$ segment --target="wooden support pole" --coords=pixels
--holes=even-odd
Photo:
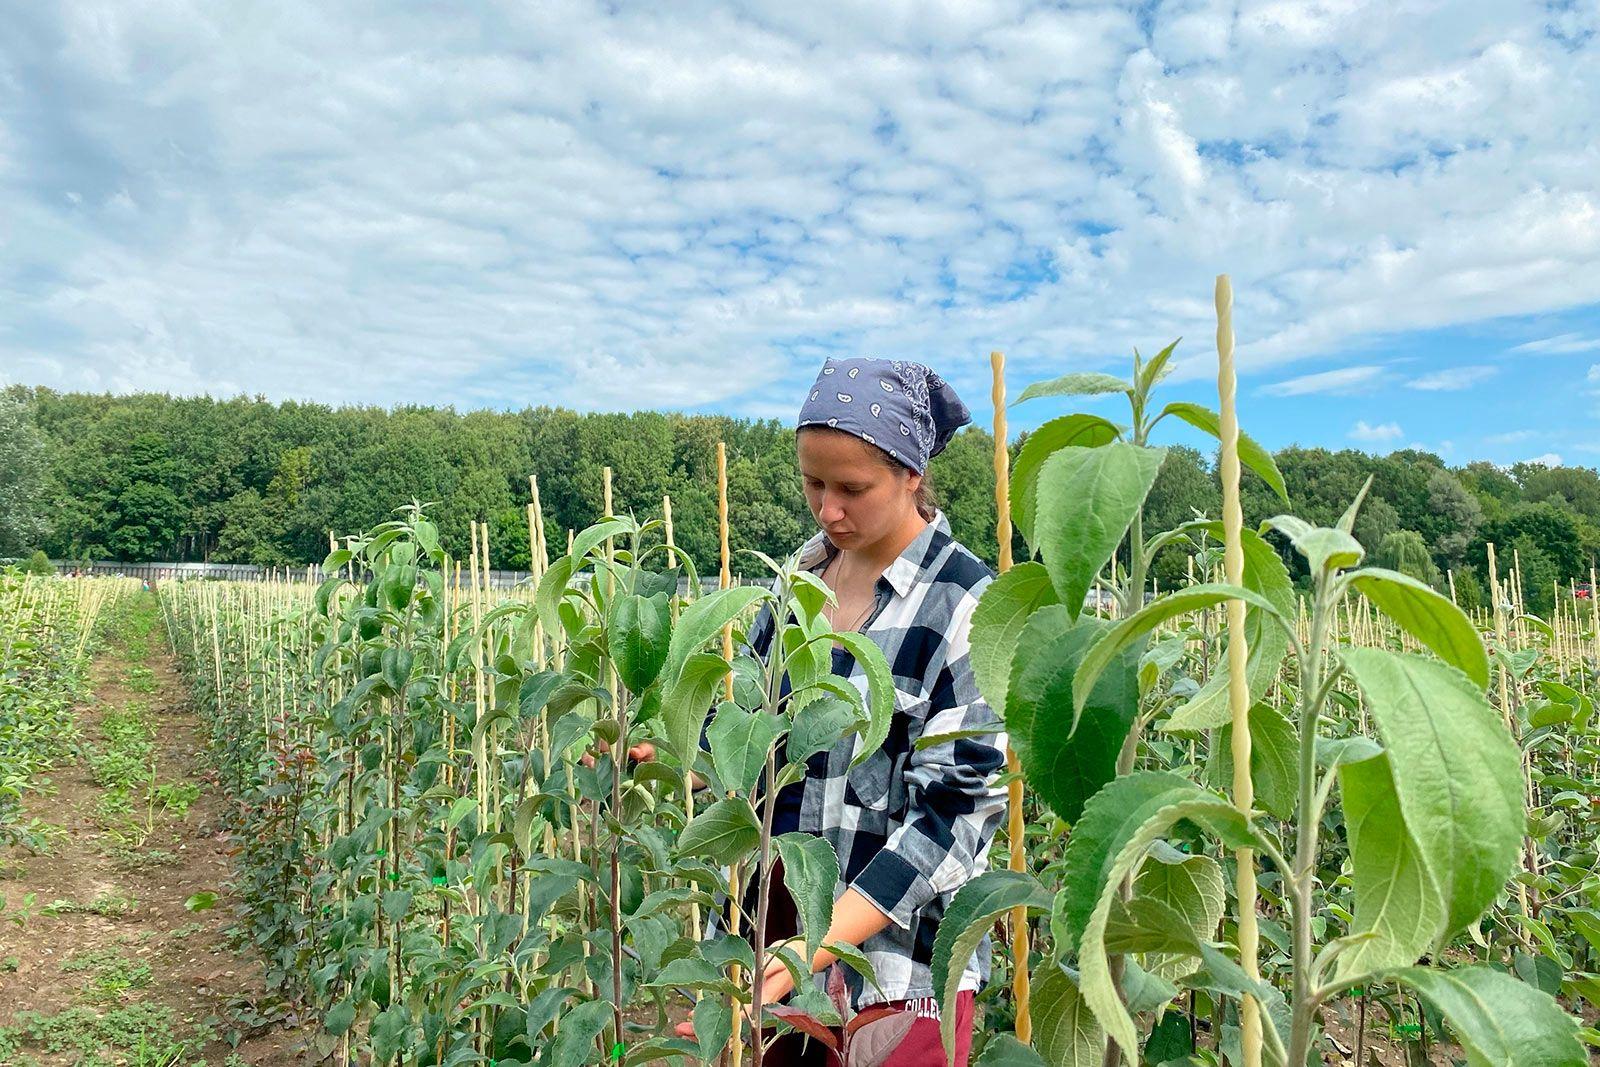
[[[1215,290],[1221,442],[1220,471],[1223,491],[1224,565],[1227,582],[1236,586],[1243,585],[1242,511],[1240,493],[1239,427],[1237,418],[1231,283],[1227,275],[1218,275]],[[1235,598],[1227,602],[1229,697],[1232,723],[1233,801],[1242,814],[1250,812],[1254,803],[1251,761],[1245,603]],[[1257,882],[1253,849],[1243,847],[1236,852],[1237,869],[1238,931],[1241,964],[1250,979],[1259,981],[1257,906]],[[1263,1041],[1261,1006],[1252,995],[1241,999],[1241,1045],[1244,1067],[1260,1067]]]
[[[1009,503],[1009,466],[1004,353],[994,350],[990,356],[992,376],[993,432],[993,466],[996,480],[995,495],[997,514],[998,571],[1003,574],[1012,567],[1012,527]],[[1030,1003],[1029,931],[1026,907],[1016,907],[1011,912],[1013,987],[1016,1014],[1015,1033],[1019,1042],[1030,1044],[1032,1031]],[[1012,778],[1008,785],[1008,824],[1009,870],[1024,873],[1027,868],[1023,785],[1019,760],[1008,738],[1006,749],[1006,768]]]

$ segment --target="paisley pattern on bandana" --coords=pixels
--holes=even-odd
[[[916,362],[853,357],[827,360],[801,409],[796,426],[823,425],[844,430],[887,452],[896,461],[918,473],[924,473],[930,459],[941,452],[955,431],[972,420],[969,411],[946,381],[930,369]],[[856,403],[864,389],[870,391],[871,401]]]

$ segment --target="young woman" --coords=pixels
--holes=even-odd
[[[926,367],[908,362],[852,358],[827,361],[800,411],[796,449],[808,505],[821,530],[801,550],[800,565],[820,575],[838,601],[827,612],[835,631],[860,630],[882,647],[894,678],[896,709],[883,749],[852,769],[858,739],[852,736],[809,760],[805,779],[779,793],[775,833],[802,831],[826,838],[837,850],[841,871],[832,926],[825,939],[856,945],[873,964],[879,989],[847,972],[855,1009],[883,1004],[914,1016],[885,1067],[934,1067],[945,1064],[930,968],[936,929],[957,888],[986,869],[989,846],[1004,813],[1006,794],[993,783],[1004,762],[1002,725],[977,691],[968,654],[971,617],[991,573],[979,559],[952,537],[945,517],[932,506],[926,467],[971,415],[947,383]],[[964,1067],[971,1041],[974,993],[988,976],[987,940],[965,966],[956,1012],[957,1067]],[[762,941],[772,949],[799,932],[792,898],[782,889],[780,870],[772,886],[771,919]],[[765,1061],[774,1067],[827,1063],[821,1044],[791,1034],[775,1042]],[[775,1003],[793,991],[790,972],[776,959],[766,966],[764,1000]],[[750,631],[750,647],[764,659],[775,628],[765,611]],[[833,667],[865,691],[865,678],[852,656],[836,644]],[[974,730],[981,733],[917,750],[918,737]],[[835,957],[823,950],[811,961],[813,973],[824,972]]]

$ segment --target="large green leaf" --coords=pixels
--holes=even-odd
[[[665,662],[671,629],[667,594],[658,594],[648,598],[632,594],[622,594],[614,597],[608,605],[607,636],[610,657],[619,679],[628,691],[635,694],[642,693],[655,679]]]
[[[686,773],[693,768],[695,756],[699,752],[701,733],[725,677],[731,669],[727,661],[714,653],[695,653],[684,665],[671,685],[664,690],[661,707],[661,716],[669,746],[682,764]]]
[[[554,561],[545,572],[535,593],[535,608],[547,635],[553,638],[563,633],[559,612],[559,608],[575,569],[575,561],[569,556],[563,556]]]
[[[814,959],[831,926],[836,886],[839,880],[839,863],[834,847],[826,838],[798,832],[780,835],[774,839],[783,865],[783,883],[796,903],[807,947],[807,960]]]
[[[1220,583],[1190,586],[1161,597],[1111,627],[1083,658],[1079,671],[1084,685],[1092,686],[1106,665],[1122,651],[1166,622],[1181,615],[1215,606],[1233,599],[1243,600],[1249,605],[1266,612],[1269,617],[1278,616],[1278,606],[1264,596],[1247,588]],[[1080,688],[1075,698],[1075,711],[1087,700],[1088,691]]]
[[[1244,559],[1243,586],[1263,596],[1277,607],[1279,617],[1289,619],[1295,616],[1294,590],[1287,569],[1278,553],[1255,531],[1245,528],[1241,533],[1241,546]],[[1280,664],[1289,646],[1289,634],[1262,610],[1246,606],[1245,635],[1248,654],[1247,673],[1251,701],[1260,699],[1277,677]],[[1224,643],[1223,654],[1218,657],[1216,668],[1197,694],[1171,715],[1161,728],[1169,731],[1214,729],[1230,721],[1228,682],[1230,674]],[[1221,523],[1212,523],[1204,527],[1218,539],[1222,537]]]
[[[668,686],[673,685],[690,656],[700,651],[722,631],[725,625],[736,619],[751,605],[760,600],[770,600],[774,594],[762,586],[735,586],[708,593],[683,610],[672,632],[664,671]]]
[[[1064,860],[1067,870],[1065,889],[1069,895],[1068,917],[1091,905],[1078,942],[1081,992],[1106,1031],[1133,1063],[1139,1056],[1138,1037],[1131,1018],[1113,984],[1104,939],[1112,905],[1119,900],[1122,881],[1136,872],[1149,849],[1177,823],[1189,819],[1217,832],[1230,845],[1250,844],[1250,829],[1233,805],[1167,772],[1142,772],[1116,780],[1092,801],[1070,839]]]
[[[1430,949],[1443,927],[1446,917],[1443,897],[1406,822],[1394,785],[1388,755],[1382,753],[1369,759],[1342,764],[1338,769],[1345,825],[1349,836],[1355,905],[1351,935],[1372,934],[1370,939],[1353,942],[1337,960],[1336,980],[1394,967],[1409,966]]]
[[[1281,712],[1268,703],[1256,703],[1249,710],[1251,741],[1251,774],[1256,807],[1285,820],[1292,817],[1298,798],[1299,767],[1298,763],[1299,741],[1295,728]],[[1231,790],[1233,781],[1232,722],[1223,725],[1217,734],[1207,766],[1207,780],[1215,787]]]
[[[1378,568],[1365,568],[1347,575],[1347,582],[1416,639],[1446,662],[1460,669],[1481,689],[1486,689],[1489,681],[1489,665],[1484,643],[1472,622],[1454,603],[1422,582],[1400,572]]]
[[[1518,749],[1499,718],[1472,682],[1458,670],[1425,657],[1373,649],[1347,649],[1342,652],[1343,665],[1366,696],[1368,708],[1385,743],[1401,812],[1446,903],[1445,937],[1468,926],[1488,908],[1516,864],[1524,829],[1523,779]]]
[[[1135,901],[1159,902],[1179,916],[1195,939],[1203,941],[1213,936],[1221,919],[1226,899],[1222,869],[1216,860],[1204,854],[1186,854],[1159,842],[1151,850],[1148,859],[1135,882]],[[1159,953],[1148,956],[1144,962],[1146,969],[1169,981],[1174,981],[1193,970],[1196,964],[1188,955]]]
[[[1074,675],[1085,652],[1112,624],[1089,616],[1073,622],[1065,605],[1052,605],[1033,613],[1018,642],[1006,712],[1006,730],[1031,788],[1062,818],[1075,823],[1089,798],[1116,775],[1117,758],[1138,711],[1138,646],[1125,647],[1096,683],[1073,727]]]
[[[941,1035],[948,1057],[954,1048],[955,1004],[962,975],[979,944],[997,918],[1018,906],[1037,912],[1049,911],[1052,897],[1031,874],[1008,871],[988,871],[965,883],[958,889],[940,921],[935,938],[931,963],[932,984],[941,1009]]]
[[[1013,658],[1023,629],[1031,615],[1040,608],[1058,602],[1047,570],[1038,562],[1024,562],[996,578],[984,591],[973,614],[970,631],[970,660],[979,691],[996,715],[1004,719]]]
[[[739,796],[719,800],[699,814],[685,826],[678,840],[678,853],[683,856],[705,856],[720,864],[729,864],[740,858],[758,843],[760,836],[760,824],[749,802]]]
[[[882,649],[870,638],[860,632],[834,633],[831,638],[844,647],[861,667],[868,683],[866,698],[867,724],[862,734],[862,741],[850,766],[859,765],[879,749],[886,738],[892,722],[895,700],[894,681]]]
[[[1057,966],[1047,962],[1032,986],[1030,1004],[1034,1027],[1033,1044],[1050,1067],[1097,1067],[1102,1061],[1106,1040],[1103,1031],[1081,995],[1075,982]]]
[[[1580,1067],[1588,1061],[1577,1035],[1577,1023],[1548,995],[1506,974],[1476,965],[1446,971],[1417,967],[1396,971],[1389,976],[1414,989],[1446,1019],[1474,1067]]]
[[[713,763],[725,791],[743,795],[752,793],[766,764],[773,742],[781,731],[780,720],[766,713],[747,711],[730,702],[722,702],[707,730]]]
[[[1183,804],[1197,804],[1207,816],[1207,828],[1226,833],[1231,843],[1245,844],[1243,818],[1221,798],[1170,772],[1144,771],[1116,778],[1092,797],[1075,824],[1063,855],[1062,897],[1065,905],[1057,912],[1056,935],[1065,942],[1057,950],[1072,950],[1084,931],[1120,852],[1148,820],[1159,812]]]
[[[1035,551],[1034,525],[1036,493],[1040,471],[1046,460],[1063,447],[1098,447],[1118,439],[1121,431],[1115,424],[1099,416],[1084,414],[1071,414],[1047,422],[1026,436],[1010,475],[1010,506],[1017,528]]]
[[[1253,471],[1287,504],[1289,499],[1282,476],[1270,452],[1241,430],[1238,435],[1238,455],[1240,462]],[[1185,402],[1170,402],[1156,419],[1170,414],[1221,441],[1220,418],[1218,414],[1197,404]]]
[[[581,1067],[590,1062],[596,1038],[612,1023],[614,1012],[612,1006],[605,1001],[596,1000],[582,1003],[561,1017],[558,1032],[549,1051],[546,1067]]]
[[[720,1052],[725,1048],[732,1031],[732,1008],[726,997],[715,994],[701,995],[692,1013],[692,1020],[695,1037],[701,1059],[708,1062],[714,1061]]]
[[[1132,386],[1127,382],[1114,376],[1097,372],[1075,372],[1050,380],[1029,384],[1012,404],[1019,404],[1030,399],[1074,395],[1096,395],[1114,392],[1123,392],[1131,390]]]
[[[1056,451],[1041,468],[1036,496],[1038,512],[1036,523],[1037,544],[1060,600],[1075,618],[1095,577],[1112,557],[1149,492],[1165,456],[1165,450],[1144,447],[1125,442],[1116,442],[1095,448],[1069,447]]]
[[[576,534],[569,556],[581,565],[588,553],[609,538],[614,538],[631,532],[634,528],[632,521],[621,517],[611,517],[594,524]]]

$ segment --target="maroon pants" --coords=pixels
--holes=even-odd
[[[945,1067],[947,1062],[940,1034],[940,1020],[936,1003],[931,997],[919,1000],[891,1002],[884,1007],[916,1013],[916,1018],[895,1049],[883,1063],[883,1067]],[[796,1032],[777,1037],[762,1059],[766,1067],[842,1067],[841,1060],[819,1041]],[[766,929],[760,944],[769,945],[801,933],[796,903],[783,885],[781,861],[775,860],[773,865]],[[953,1006],[956,1013],[954,1067],[967,1067],[973,1033],[975,993],[962,990]]]

